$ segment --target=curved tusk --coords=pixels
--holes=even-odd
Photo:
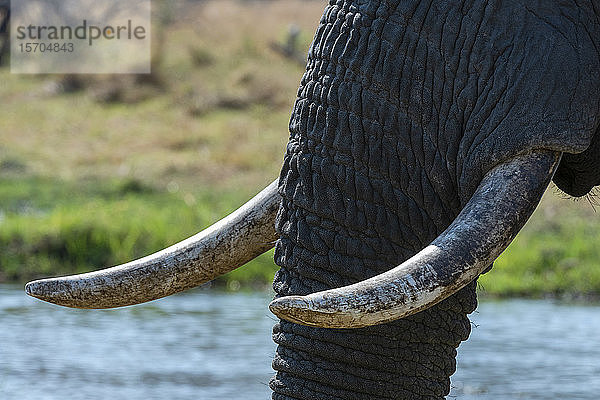
[[[303,296],[291,296],[275,299],[269,306],[272,312],[280,318],[304,325],[328,328],[358,328],[387,322],[408,316],[433,305],[453,294],[483,273],[511,242],[534,211],[550,181],[561,157],[560,153],[545,151],[538,151],[519,156],[492,169],[484,178],[470,200],[451,225],[427,247],[413,257],[392,270],[356,284]]]
[[[200,285],[237,268],[273,247],[277,237],[274,226],[275,219],[281,198],[277,191],[278,181],[276,180],[244,205],[230,215],[197,234],[154,254],[125,264],[85,274],[39,280],[28,283],[25,288],[28,295],[59,305],[80,308],[112,308],[142,303],[170,295]]]

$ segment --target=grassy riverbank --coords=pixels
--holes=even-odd
[[[121,76],[18,76],[0,68],[0,91],[3,101],[0,129],[0,282],[21,282],[38,277],[82,271],[121,263],[162,248],[191,235],[239,206],[278,175],[287,137],[289,115],[303,69],[296,56],[284,57],[274,43],[285,43],[291,23],[300,28],[297,51],[304,54],[324,5],[318,1],[244,2],[221,0],[166,11],[170,19],[160,25],[154,72],[151,77]],[[493,296],[600,295],[600,227],[598,215],[587,201],[574,202],[549,192],[533,219],[488,275],[481,278],[482,293]],[[231,289],[267,286],[276,270],[270,253],[218,281]]]
[[[500,297],[535,297],[600,298],[600,218],[592,199],[584,198],[577,201],[567,199],[556,189],[551,187],[544,196],[541,204],[525,227],[519,234],[515,240],[496,262],[492,271],[480,278],[480,290],[482,294]]]
[[[231,190],[198,190],[193,194],[172,190],[160,191],[133,179],[102,181],[81,181],[75,182],[55,181],[45,178],[20,178],[0,179],[0,202],[3,206],[0,228],[0,282],[23,282],[34,278],[87,271],[91,268],[106,267],[146,255],[189,236],[235,209],[239,202],[238,197],[252,196],[246,188],[235,193]],[[240,287],[240,282],[249,287],[263,287],[272,277],[273,266],[272,257],[266,254],[252,262],[244,268],[234,272],[217,284],[235,289]]]
[[[39,277],[87,271],[92,268],[110,266],[148,254],[191,235],[227,214],[254,194],[254,188],[242,187],[218,189],[207,187],[190,192],[172,187],[168,190],[158,190],[133,179],[59,181],[46,178],[20,177],[0,179],[0,202],[2,209],[0,228],[0,282],[20,282]],[[502,297],[522,296],[529,297],[598,297],[600,293],[600,252],[596,243],[600,243],[600,232],[597,214],[587,202],[566,200],[549,190],[532,219],[505,253],[499,258],[491,272],[480,278],[480,293],[487,296]],[[216,282],[218,286],[236,290],[241,287],[260,288],[268,286],[276,269],[270,252]]]

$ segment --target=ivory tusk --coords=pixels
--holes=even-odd
[[[278,181],[276,180],[240,208],[228,216],[199,233],[191,237],[154,254],[125,264],[85,274],[39,280],[28,283],[25,288],[27,294],[45,301],[68,307],[85,308],[112,308],[142,303],[163,297],[195,287],[237,268],[273,247],[277,237],[274,224],[280,201],[280,197],[277,191]]]
[[[484,178],[470,200],[451,225],[427,247],[407,261],[387,272],[356,284],[303,296],[292,296],[277,298],[270,305],[271,311],[280,318],[305,325],[329,328],[357,328],[379,324],[405,317],[427,308],[452,295],[484,272],[512,241],[536,208],[557,167],[561,154],[548,151],[535,151],[515,158],[492,169]]]

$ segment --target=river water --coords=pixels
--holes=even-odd
[[[271,295],[267,293],[222,293],[204,290],[197,290],[143,305],[116,310],[71,310],[49,305],[27,297],[19,287],[0,286],[0,400],[109,399],[113,400],[188,399],[269,399],[268,381],[273,372],[270,366],[275,347],[270,338],[274,317],[268,312],[267,305]],[[474,328],[470,339],[459,347],[458,372],[453,377],[451,399],[598,399],[600,391],[600,306],[564,304],[547,301],[512,300],[482,303],[472,318]]]

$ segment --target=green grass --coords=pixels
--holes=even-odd
[[[600,228],[597,214],[591,204],[584,200],[576,201],[565,199],[549,190],[535,214],[508,249],[501,255],[490,272],[480,278],[480,291],[485,295],[500,297],[520,296],[533,297],[543,297],[548,296],[574,298],[580,297],[587,298],[600,296]]]
[[[0,202],[3,206],[0,233],[0,281],[21,282],[35,278],[87,271],[129,261],[161,249],[193,234],[235,209],[246,195],[245,191],[229,192],[199,191],[193,195],[158,191],[133,180],[118,180],[69,183],[37,178],[24,179],[0,179]],[[272,278],[275,267],[267,255],[252,262],[243,270],[235,271],[217,283],[235,288],[240,285],[234,283],[240,281],[248,285],[263,285]]]

